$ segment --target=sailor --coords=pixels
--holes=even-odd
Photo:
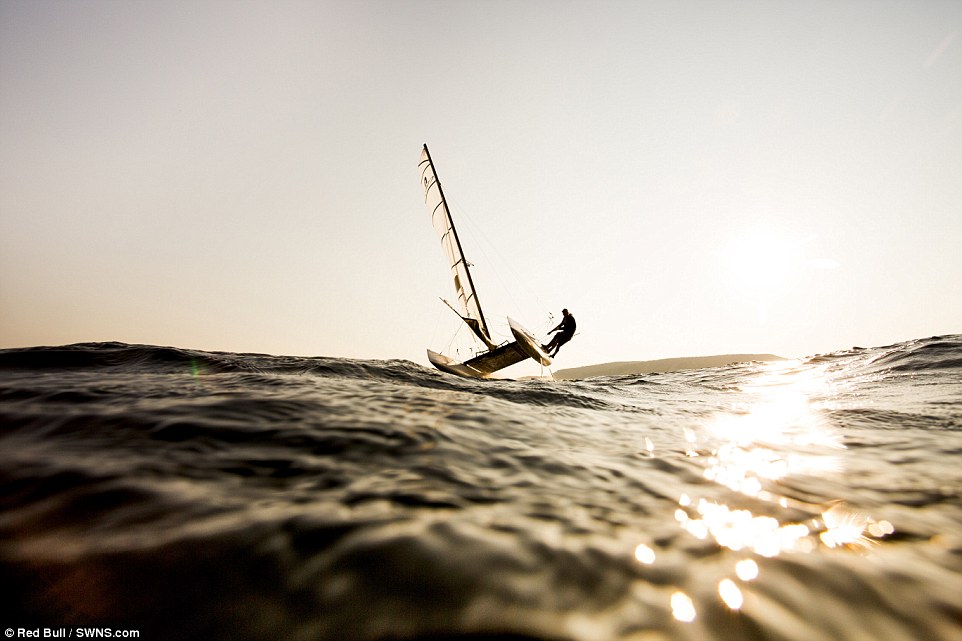
[[[553,358],[559,351],[561,346],[571,340],[576,330],[576,322],[574,316],[569,313],[568,309],[562,309],[563,318],[560,324],[551,330],[549,333],[558,332],[547,345],[541,347]]]

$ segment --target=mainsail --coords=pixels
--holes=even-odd
[[[551,365],[551,359],[545,352],[543,347],[522,327],[509,317],[508,324],[515,341],[499,345],[492,341],[469,269],[469,264],[466,259],[426,144],[422,151],[419,167],[426,205],[452,274],[460,311],[445,301],[464,321],[488,349],[461,363],[429,349],[427,353],[430,362],[442,371],[463,376],[485,377],[497,371],[530,358],[546,366]]]
[[[442,248],[451,270],[460,309],[459,315],[490,351],[498,346],[491,340],[489,330],[483,314],[467,261],[464,254],[427,146],[424,145],[419,164],[422,185],[426,206],[432,218],[432,223],[441,242]]]

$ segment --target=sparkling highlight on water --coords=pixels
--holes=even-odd
[[[688,595],[680,591],[678,591],[672,594],[670,602],[674,618],[679,621],[688,623],[694,621],[696,617],[696,612],[693,601]]]
[[[744,598],[740,589],[732,580],[726,578],[719,583],[718,590],[720,596],[727,606],[733,610],[737,610],[741,608],[744,602]]]

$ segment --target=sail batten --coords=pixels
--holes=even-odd
[[[472,330],[490,351],[498,347],[492,340],[481,307],[469,268],[469,264],[465,257],[427,146],[425,144],[419,164],[424,192],[425,202],[449,266],[458,300],[459,313]]]

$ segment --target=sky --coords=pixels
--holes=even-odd
[[[794,357],[962,331],[962,2],[932,0],[799,2],[732,0],[681,2],[400,1],[0,0],[0,347],[115,341],[228,351],[428,362],[424,349],[447,350],[462,324],[438,298],[454,299],[453,285],[422,198],[417,165],[423,143],[429,145],[495,338],[508,338],[507,315],[543,337],[565,306],[577,317],[579,333],[557,356],[555,368],[616,361],[731,353],[771,353]]]

